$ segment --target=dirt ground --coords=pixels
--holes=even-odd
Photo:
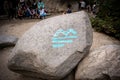
[[[7,19],[6,23],[4,20],[2,24],[1,23],[2,26],[0,28],[0,34],[6,34],[13,35],[18,37],[22,36],[23,33],[35,24],[39,21],[41,20],[39,19],[26,19],[22,20],[18,20],[8,21]]]
[[[25,20],[20,20],[6,21],[7,20],[3,21],[0,21],[0,35],[3,34],[13,35],[18,37],[20,38],[25,32],[26,31],[30,28],[35,24],[41,20],[37,19],[23,19]],[[7,68],[7,62],[10,54],[11,54],[13,47],[8,47],[10,48],[7,48],[0,50],[0,80],[39,80],[41,79],[36,79],[25,77],[11,71]],[[103,45],[110,44],[120,44],[120,42],[115,39],[108,36],[104,34],[96,32],[94,32],[93,35],[93,46],[92,44],[91,50],[92,50]]]

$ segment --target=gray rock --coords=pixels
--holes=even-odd
[[[97,32],[93,32],[93,41],[92,45],[90,49],[91,52],[91,50],[95,50],[95,49],[100,47],[104,45],[114,45],[112,44],[116,45],[114,44],[120,45],[120,41],[119,41],[114,38],[102,33]]]
[[[61,80],[75,80],[75,71],[74,70],[70,73],[63,79]]]
[[[2,48],[10,46],[14,46],[18,40],[18,38],[14,36],[8,35],[0,35],[0,48]]]
[[[91,46],[93,37],[92,36],[92,28],[89,19],[88,15],[83,11],[79,12],[78,12],[70,14],[62,15],[47,19],[43,20],[38,23],[24,34],[21,38],[17,43],[13,51],[12,59],[9,60],[8,64],[8,68],[13,71],[17,72],[24,75],[36,77],[46,79],[56,79],[58,80],[63,78],[72,71],[72,70],[78,63],[88,52]]]
[[[103,46],[99,48],[98,48],[90,53],[87,57],[83,59],[83,60],[79,65],[76,72],[75,77],[76,80],[120,80],[120,45],[105,45],[107,46]]]

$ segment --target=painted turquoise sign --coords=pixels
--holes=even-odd
[[[62,29],[57,30],[52,39],[52,44],[53,42],[52,47],[54,48],[58,48],[66,46],[64,45],[66,44],[74,42],[73,41],[73,39],[77,38],[77,31],[71,28],[65,31]]]

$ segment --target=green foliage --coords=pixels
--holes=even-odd
[[[120,40],[120,28],[118,24],[120,24],[120,21],[114,22],[113,23],[112,19],[108,18],[107,20],[103,20],[97,17],[95,18],[91,18],[92,27],[97,31],[99,32],[103,32],[118,39]]]
[[[113,17],[111,18],[120,17],[120,6],[118,1],[116,0],[99,0],[99,5],[100,3],[99,10],[100,10],[98,14],[99,17],[103,19],[107,17]]]
[[[99,11],[96,18],[91,18],[92,25],[95,29],[97,31],[103,32],[112,36],[120,40],[120,18],[119,20],[120,16],[120,5],[118,1],[119,0],[98,0],[99,2]]]

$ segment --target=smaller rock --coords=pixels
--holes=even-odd
[[[78,66],[77,71],[76,69],[75,80],[120,80],[120,46],[118,45],[105,45],[107,46],[103,46],[93,51],[85,58],[83,60]]]
[[[14,46],[18,40],[19,39],[14,36],[8,35],[0,35],[0,48],[4,48],[10,46]]]

